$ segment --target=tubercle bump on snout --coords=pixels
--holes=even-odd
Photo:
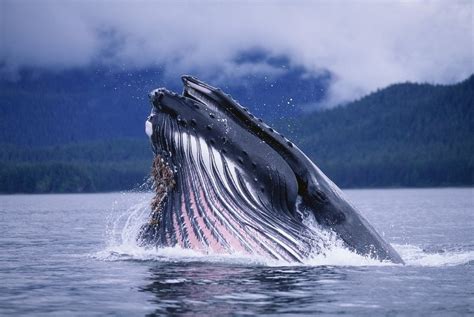
[[[160,100],[164,95],[166,92],[171,93],[165,88],[158,88],[153,90],[149,93],[149,97],[151,102],[160,101]]]
[[[181,78],[184,85],[183,96],[191,96],[190,91],[196,90],[205,95],[213,100],[227,112],[232,114],[235,118],[246,126],[249,130],[260,138],[264,138],[266,142],[279,151],[283,150],[283,151],[288,152],[299,151],[293,143],[268,125],[264,123],[262,119],[255,116],[249,111],[249,109],[241,105],[238,101],[228,94],[226,94],[219,88],[211,86],[190,75],[183,75]],[[277,137],[281,137],[280,141]]]

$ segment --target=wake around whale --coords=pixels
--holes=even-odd
[[[191,76],[183,76],[184,90],[181,96],[160,87],[150,93],[152,109],[145,125],[155,155],[152,171],[155,193],[152,203],[152,211],[147,223],[142,226],[138,239],[143,246],[178,246],[206,252],[251,254],[292,262],[300,262],[324,251],[324,241],[320,231],[324,230],[336,235],[347,248],[361,255],[397,263],[404,263],[396,251],[389,245],[345,198],[343,194],[297,146],[256,117],[225,93]],[[318,225],[309,225],[307,219],[314,219]]]

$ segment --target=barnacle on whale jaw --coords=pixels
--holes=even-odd
[[[169,191],[173,189],[176,184],[173,171],[169,164],[165,160],[161,155],[156,155],[153,162],[152,167],[151,174],[153,181],[153,187],[155,191],[155,195],[151,202],[151,207],[152,213],[149,222],[150,225],[159,225],[161,213],[163,208],[164,201]]]
[[[173,190],[176,184],[175,175],[171,166],[161,155],[157,154],[154,159],[151,170],[151,175],[153,183],[153,187],[155,194],[151,202],[151,213],[148,222],[141,227],[137,240],[142,245],[147,245],[148,241],[156,239],[160,226],[166,199],[171,190]]]

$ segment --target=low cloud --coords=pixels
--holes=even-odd
[[[277,76],[280,70],[276,65],[236,62],[237,53],[256,49],[263,50],[270,55],[287,57],[291,65],[303,67],[308,77],[329,71],[332,81],[323,103],[328,106],[357,98],[367,93],[395,82],[414,81],[446,84],[462,80],[474,72],[473,5],[471,1],[426,1],[378,2],[368,1],[302,2],[278,1],[270,4],[266,2],[203,2],[193,1],[177,2],[135,1],[21,1],[3,0],[0,5],[1,27],[0,67],[4,75],[14,73],[23,67],[37,67],[59,69],[90,66],[98,62],[128,68],[163,66],[169,76],[191,72],[204,74],[219,81],[231,78],[239,78],[254,73],[266,73]]]

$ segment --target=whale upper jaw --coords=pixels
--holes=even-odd
[[[297,195],[302,198],[302,204],[313,213],[319,224],[335,232],[345,243],[348,248],[360,254],[397,263],[404,263],[397,253],[375,230],[346,199],[338,187],[334,184],[290,141],[257,118],[225,93],[191,76],[182,76],[184,87],[182,96],[162,88],[154,90],[150,93],[150,99],[153,106],[151,115],[147,121],[148,131],[153,130],[151,138],[155,154],[176,155],[166,139],[171,137],[165,135],[171,130],[186,134],[190,133],[197,136],[234,163],[242,170],[243,180],[251,183],[254,178],[259,180],[259,184],[251,184],[250,191],[263,189],[258,199],[264,202],[262,206],[273,206],[275,199],[268,195],[268,191],[285,192],[283,203],[276,204],[276,213],[289,214],[291,219],[294,214]],[[283,179],[282,186],[276,186],[274,174]],[[267,173],[264,166],[275,166],[274,170]],[[156,134],[156,126],[168,125],[166,129],[161,126],[161,132]],[[242,153],[249,155],[248,160]]]

